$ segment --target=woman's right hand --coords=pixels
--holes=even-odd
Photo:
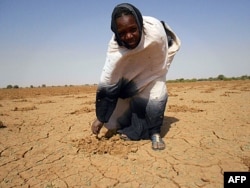
[[[94,134],[98,135],[102,127],[103,127],[104,123],[100,122],[97,118],[92,124],[91,129],[93,133]]]

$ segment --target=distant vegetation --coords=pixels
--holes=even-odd
[[[13,88],[16,89],[20,87],[17,85],[11,86],[13,85],[9,85],[8,84],[7,89],[11,89]]]
[[[238,77],[227,77],[221,74],[214,78],[214,77],[205,78],[201,78],[197,79],[196,78],[190,79],[186,79],[182,78],[173,80],[167,80],[167,83],[171,83],[186,82],[190,82],[207,81],[223,81],[240,80],[250,80],[250,76],[246,75],[245,75]],[[7,85],[6,89],[16,89],[20,87],[17,85]],[[38,88],[43,87],[41,88],[45,88],[47,87],[46,84],[42,84],[41,86],[38,86]],[[64,87],[72,87],[75,85],[64,85]],[[31,85],[30,84],[30,88],[35,88],[35,86]],[[85,84],[84,86],[90,86],[89,84]],[[97,84],[92,84],[95,85]],[[54,87],[56,86],[51,86]]]
[[[221,74],[214,78],[214,77],[205,78],[201,78],[197,79],[196,78],[190,79],[186,79],[182,78],[174,80],[167,80],[167,83],[171,83],[184,82],[190,82],[205,81],[224,81],[239,80],[250,80],[250,76],[246,75],[245,75],[238,77],[227,77]]]

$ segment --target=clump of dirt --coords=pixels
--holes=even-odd
[[[46,101],[41,101],[37,104],[43,104],[56,103],[54,101],[50,100],[44,100]]]
[[[70,113],[70,114],[74,114],[77,115],[87,113],[93,112],[96,110],[92,107],[88,107],[86,106],[78,110],[76,110]]]
[[[14,102],[28,102],[28,100],[26,99],[21,99],[17,100],[12,101]]]
[[[0,128],[6,128],[6,127],[2,121],[0,119]]]
[[[138,150],[138,146],[135,141],[125,141],[121,139],[120,139],[119,135],[115,135],[110,138],[106,138],[105,136],[99,137],[92,135],[93,136],[88,136],[84,138],[77,140],[72,140],[75,144],[74,143],[75,147],[79,148],[79,151],[82,151],[88,154],[99,154],[120,155],[125,156],[129,153],[136,153]]]
[[[193,103],[215,103],[215,101],[201,100],[192,100]]]
[[[95,103],[95,101],[93,100],[89,101],[87,101],[82,104],[89,105],[94,105]]]
[[[250,157],[243,157],[242,160],[244,164],[248,167],[248,171],[250,172]]]
[[[16,107],[12,110],[15,111],[26,111],[35,110],[38,108],[35,106],[31,106],[27,107]]]
[[[211,87],[203,91],[200,92],[202,93],[211,93],[216,90],[215,88]]]
[[[168,92],[168,96],[171,97],[177,97],[178,95],[179,94],[175,94],[171,92]]]
[[[191,108],[185,105],[179,105],[181,106],[177,105],[169,105],[168,108],[168,112],[190,112],[194,113],[201,112],[205,111],[201,109],[193,108],[194,107]]]

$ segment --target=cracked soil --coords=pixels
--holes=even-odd
[[[107,138],[107,130],[103,129],[97,137],[91,134],[90,126],[95,117],[95,98],[96,86],[90,86],[54,87],[36,88],[0,89],[0,187],[41,187],[46,188],[57,187],[61,188],[68,187],[139,187],[146,188],[157,187],[180,188],[216,188],[223,187],[223,172],[228,171],[250,171],[250,81],[223,81],[219,82],[168,83],[169,98],[165,114],[164,123],[162,127],[162,136],[166,144],[166,149],[162,151],[153,151],[149,139],[135,142],[121,140],[117,134]]]

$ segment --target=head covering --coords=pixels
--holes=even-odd
[[[119,35],[117,31],[117,28],[115,18],[116,15],[119,10],[119,9],[124,8],[128,9],[135,18],[136,21],[139,29],[140,38],[141,40],[141,36],[143,28],[143,20],[141,12],[134,6],[132,4],[126,3],[121,3],[123,4],[118,4],[114,9],[112,13],[111,24],[111,30],[114,32],[118,45],[128,47],[126,48],[130,48],[129,46],[122,42]],[[140,42],[139,40],[138,44]]]

